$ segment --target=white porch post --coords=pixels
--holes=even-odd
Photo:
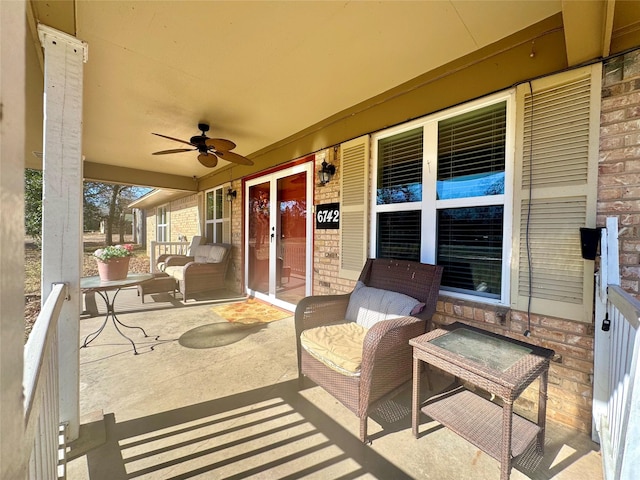
[[[27,36],[25,2],[10,2],[0,1],[0,103],[2,110],[0,117],[0,249],[3,253],[0,258],[0,475],[2,479],[24,479],[26,471],[26,462],[23,455],[24,429],[23,389],[24,305],[20,300],[24,291],[24,199],[25,103],[25,40]]]
[[[82,198],[83,194],[82,135],[83,66],[87,53],[87,45],[74,37],[40,24],[37,29],[44,49],[44,86],[45,92],[44,111],[42,264],[42,299],[46,298],[51,291],[53,282],[67,282],[71,301],[65,303],[60,316],[58,330],[59,354],[60,422],[68,422],[68,440],[77,439],[79,432],[79,318],[81,310],[81,301],[79,283],[82,261]]]

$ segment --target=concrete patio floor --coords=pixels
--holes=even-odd
[[[372,445],[363,445],[358,438],[359,419],[324,391],[308,381],[299,389],[293,317],[263,325],[244,327],[226,322],[212,311],[215,301],[191,302],[186,306],[165,294],[149,295],[143,305],[135,290],[121,290],[116,301],[117,316],[126,325],[143,327],[149,336],[145,338],[139,330],[125,330],[135,341],[139,354],[134,356],[131,344],[118,334],[110,321],[101,335],[80,353],[81,438],[69,446],[71,459],[66,466],[68,480],[173,479],[232,479],[236,478],[281,479],[313,478],[322,479],[376,478],[381,479],[499,479],[499,463],[447,429],[423,416],[418,440],[411,435],[411,384],[386,404],[368,421]],[[588,436],[548,421],[544,457],[528,456],[515,465],[510,479],[602,479],[599,449]],[[81,340],[101,326],[104,316],[80,319]],[[432,389],[444,389],[452,379],[431,373]],[[221,297],[218,301],[230,301],[233,296]]]

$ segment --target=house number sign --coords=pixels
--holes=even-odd
[[[331,204],[316,205],[316,229],[339,229],[340,207],[340,203],[329,203]]]

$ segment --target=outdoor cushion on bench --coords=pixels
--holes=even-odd
[[[178,284],[178,288],[182,294],[184,301],[195,296],[195,294],[223,289],[230,258],[231,244],[209,244],[207,245],[199,245],[195,247],[193,256],[179,255],[168,256],[163,259],[165,263],[164,272],[174,278]]]

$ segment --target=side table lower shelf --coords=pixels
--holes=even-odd
[[[423,413],[450,429],[500,462],[502,450],[502,432],[503,414],[502,407],[462,387],[457,388],[440,394],[429,399],[421,409]],[[539,426],[513,413],[512,418],[512,430],[511,457],[515,458],[523,453],[540,432]]]

